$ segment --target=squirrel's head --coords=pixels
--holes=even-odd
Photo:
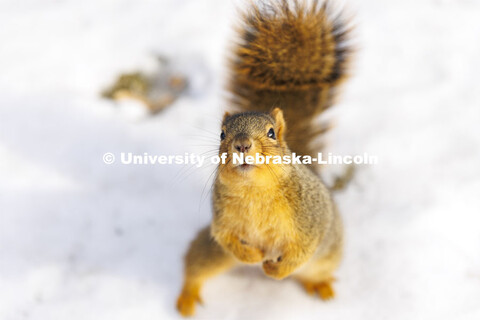
[[[284,140],[286,128],[283,113],[278,107],[269,113],[248,112],[233,114],[225,113],[222,124],[222,130],[220,136],[221,141],[219,151],[220,155],[227,153],[225,164],[220,163],[219,175],[232,178],[236,177],[247,178],[253,178],[260,183],[262,176],[266,179],[280,176],[285,173],[285,169],[282,164],[274,163],[273,158],[269,158],[269,164],[256,162],[253,164],[242,163],[234,160],[241,158],[245,159],[248,156],[256,157],[257,155],[265,159],[270,156],[283,156],[288,150],[285,140]]]

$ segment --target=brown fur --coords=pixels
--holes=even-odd
[[[314,150],[309,144],[320,130],[315,128],[310,120],[330,105],[334,89],[344,77],[345,59],[348,49],[340,45],[346,34],[342,26],[328,18],[325,7],[319,8],[316,2],[308,9],[298,4],[292,9],[283,0],[278,7],[254,8],[244,16],[243,44],[238,46],[232,65],[231,89],[234,94],[233,102],[243,112],[231,115],[226,112],[222,125],[223,138],[218,153],[228,153],[227,163],[219,165],[213,191],[213,220],[211,226],[203,229],[192,243],[185,259],[185,282],[176,306],[182,315],[193,315],[196,302],[201,301],[199,292],[206,279],[239,263],[260,264],[265,274],[275,280],[291,276],[297,279],[309,293],[318,293],[322,299],[331,299],[334,295],[332,284],[334,272],[341,260],[343,233],[341,220],[328,190],[317,175],[304,164],[257,164],[249,166],[233,165],[232,160],[234,153],[289,156],[293,151],[304,155],[313,154]],[[274,105],[279,107],[267,113]],[[275,136],[269,135],[273,129]]]
[[[340,16],[333,17],[327,1],[321,6],[314,0],[310,6],[295,0],[293,5],[284,0],[279,2],[267,1],[253,7],[243,14],[242,24],[238,30],[240,40],[234,49],[230,62],[231,75],[228,88],[232,95],[231,103],[241,111],[260,111],[267,112],[277,107],[283,110],[289,129],[286,137],[290,150],[298,154],[315,156],[321,146],[312,143],[317,136],[328,129],[328,125],[318,125],[313,122],[314,118],[330,107],[340,84],[347,78],[348,63],[353,50],[348,43],[350,29]]]

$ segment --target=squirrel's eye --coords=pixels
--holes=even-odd
[[[272,127],[268,132],[268,134],[267,134],[269,138],[274,139],[276,139],[274,130]]]
[[[225,132],[223,131],[222,131],[220,136],[221,140],[224,140],[226,136]]]

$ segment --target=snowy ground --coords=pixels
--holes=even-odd
[[[1,0],[0,11],[0,319],[116,319],[177,319],[174,303],[181,284],[182,255],[195,232],[209,221],[208,179],[213,167],[185,171],[179,166],[144,166],[106,165],[101,161],[104,152],[175,153],[212,150],[221,116],[225,50],[234,15],[234,4],[226,0],[98,1],[65,1]],[[337,298],[327,304],[309,296],[293,281],[276,282],[266,278],[256,269],[240,268],[211,280],[204,289],[205,306],[198,308],[197,319],[480,319],[480,92],[479,88],[480,60],[480,2],[473,0],[421,0],[414,1],[346,0],[358,23],[357,35],[360,48],[353,80],[347,85],[343,98],[330,115],[338,124],[329,136],[329,151],[350,154],[367,152],[379,155],[380,165],[361,167],[349,188],[336,196],[345,221],[347,241],[344,262],[338,273]],[[190,91],[165,112],[149,118],[138,105],[117,105],[99,98],[98,93],[120,73],[149,65],[153,53],[173,57],[175,66],[190,77]],[[327,167],[327,173],[339,170]]]

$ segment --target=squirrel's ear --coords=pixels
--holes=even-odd
[[[225,123],[226,119],[230,116],[230,113],[229,112],[225,112],[222,120],[222,123]]]
[[[277,133],[277,137],[282,140],[283,140],[286,127],[285,121],[284,119],[282,110],[280,108],[276,108],[271,111],[270,115],[274,118]]]

